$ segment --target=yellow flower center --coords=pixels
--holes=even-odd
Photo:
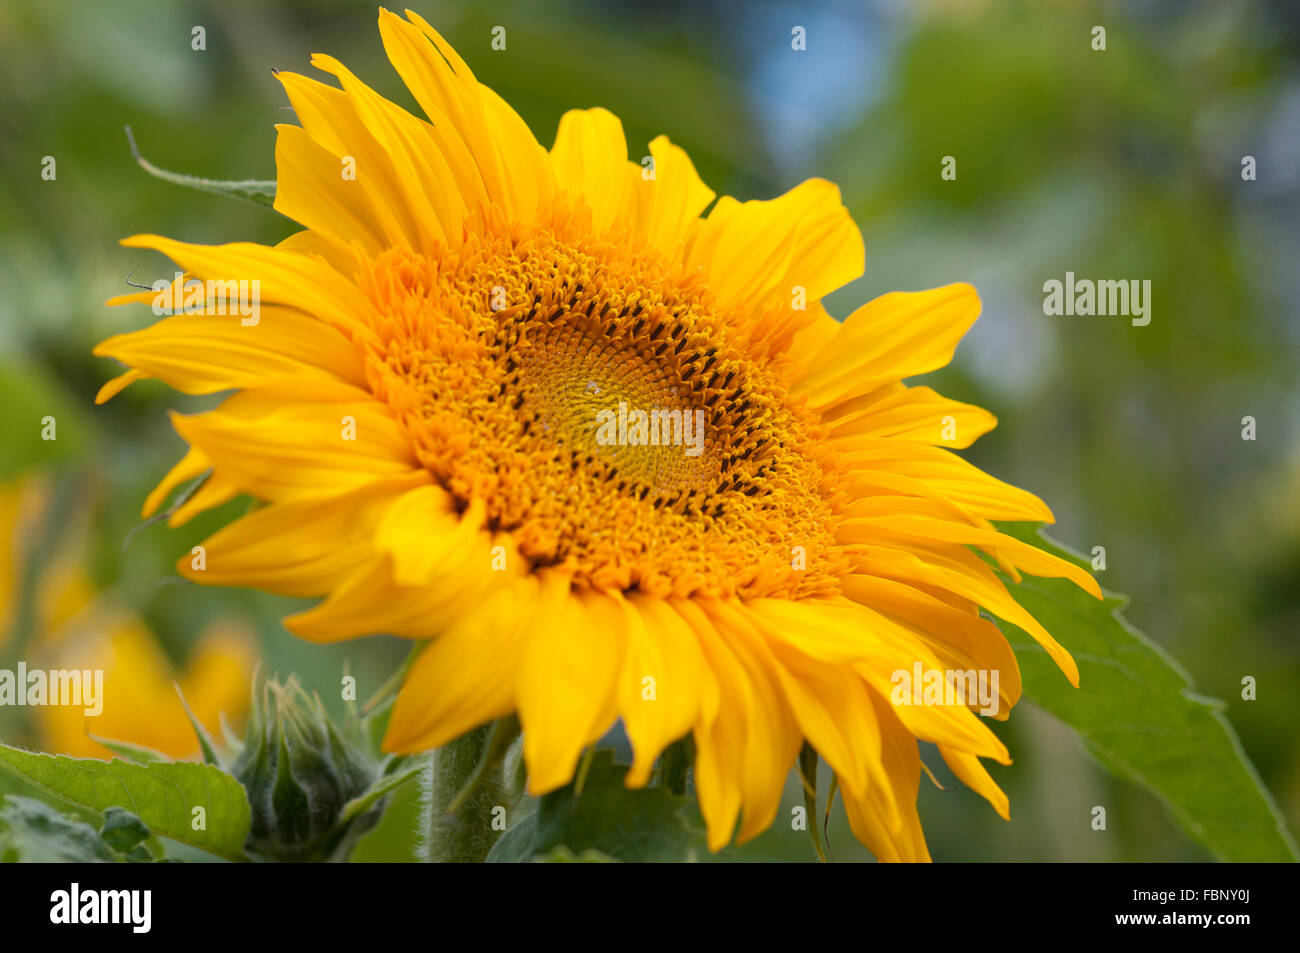
[[[830,506],[820,492],[832,468],[814,440],[817,423],[791,403],[775,374],[747,355],[712,309],[709,293],[697,277],[562,222],[549,228],[498,225],[437,260],[402,251],[386,252],[364,283],[382,316],[367,361],[373,391],[392,406],[409,434],[419,460],[462,506],[481,499],[491,530],[509,532],[534,564],[569,566],[577,586],[665,595],[805,596],[835,592],[844,567],[833,546]]]

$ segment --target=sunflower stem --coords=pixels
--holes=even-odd
[[[493,827],[493,818],[505,816],[507,798],[499,760],[485,768],[482,763],[492,750],[492,725],[482,725],[435,751],[427,771],[423,805],[428,822],[423,860],[434,862],[482,862],[502,831]]]
[[[512,714],[494,722],[491,726],[485,749],[474,771],[446,809],[447,814],[457,814],[484,783],[495,777],[504,795],[506,786],[503,774],[503,763],[509,748],[520,735],[521,729],[517,716]]]

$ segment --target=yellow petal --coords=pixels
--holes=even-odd
[[[189,497],[177,506],[168,518],[168,527],[175,528],[181,526],[197,515],[224,504],[239,495],[238,488],[224,479],[213,474]]]
[[[432,640],[412,665],[394,706],[384,742],[384,751],[410,753],[440,747],[486,721],[508,714],[514,707],[518,668],[537,612],[538,584],[533,576],[508,581],[502,576],[498,591],[450,625],[445,633]]]
[[[499,150],[509,158],[510,174],[505,178],[506,206],[512,209],[515,221],[534,221],[540,209],[548,206],[557,188],[553,169],[548,152],[542,147],[524,121],[509,104],[490,88],[480,85],[479,92],[485,115],[485,120]]]
[[[286,124],[276,124],[277,137],[275,151],[277,178],[274,209],[313,231],[343,245],[355,242],[371,257],[377,256],[387,245],[388,239],[370,206],[373,200],[362,183],[344,176],[345,167],[341,158],[314,141],[303,128]]]
[[[846,789],[842,790],[848,819],[855,835],[883,862],[929,862],[930,858],[915,805],[919,785],[920,761],[916,741],[897,719],[886,702],[872,695],[882,731],[883,743],[882,758],[873,773],[871,791],[864,797],[856,796]]]
[[[807,302],[814,302],[863,274],[865,253],[861,235],[842,205],[838,187],[822,179],[810,179],[774,200],[739,203],[720,201],[700,229],[701,234],[692,245],[689,264],[704,267],[710,276],[710,286],[721,308],[755,307],[781,297],[789,302],[795,286],[802,288]]]
[[[963,611],[922,590],[895,580],[852,573],[842,581],[846,596],[912,628],[946,670],[998,672],[999,710],[993,717],[1003,721],[1020,698],[1021,680],[1017,660],[1007,640],[992,622],[982,617],[974,605]]]
[[[866,795],[869,780],[869,764],[881,757],[881,736],[866,685],[856,674],[840,665],[817,662],[794,650],[782,641],[773,639],[769,643],[778,663],[775,668],[790,706],[803,734],[817,751],[834,769],[847,789],[858,795]]]
[[[357,187],[357,200],[365,210],[365,217],[382,236],[384,247],[419,249],[427,247],[431,236],[429,220],[422,220],[415,214],[403,185],[403,174],[385,147],[375,137],[360,114],[358,101],[347,93],[297,73],[282,71],[276,73],[303,128],[313,141],[334,158],[336,173],[344,184]],[[344,171],[355,178],[343,179]]]
[[[152,375],[137,369],[131,369],[115,377],[103,385],[97,393],[95,399],[95,404],[102,404],[111,399],[136,380],[147,379]],[[94,352],[99,355],[99,349]]]
[[[867,393],[884,384],[943,367],[951,361],[957,343],[979,316],[981,304],[974,287],[960,283],[918,293],[897,292],[884,295],[857,309],[809,366],[809,375],[795,385],[793,393],[807,395],[810,405],[817,410]]]
[[[369,259],[359,247],[329,238],[318,232],[304,230],[292,234],[279,243],[275,247],[289,253],[321,261],[337,272],[354,280],[361,269],[369,269]]]
[[[707,826],[707,845],[715,853],[731,841],[742,804],[741,782],[743,774],[749,714],[754,705],[752,688],[747,674],[716,630],[712,621],[691,600],[670,600],[671,609],[685,620],[695,634],[718,691],[718,706],[712,718],[707,717],[703,711],[693,730],[696,752],[694,784],[701,812]]]
[[[520,663],[517,691],[518,710],[524,733],[523,751],[528,768],[528,791],[536,796],[561,787],[570,780],[582,749],[600,738],[612,724],[617,714],[616,689],[626,647],[626,630],[598,625],[589,605],[590,598],[570,593],[567,576],[549,572],[543,581],[542,601]]]
[[[889,698],[894,690],[896,672],[911,673],[918,662],[924,670],[942,670],[943,665],[911,628],[896,623],[876,611],[850,601],[798,602],[776,599],[758,599],[748,604],[749,614],[769,639],[779,640],[800,653],[824,663],[841,666],[849,665],[877,692]],[[914,735],[933,742],[944,741],[1005,763],[1009,758],[1005,745],[963,704],[943,705],[899,706],[897,715]]]
[[[475,500],[462,516],[457,514],[455,502],[441,487],[426,485],[411,490],[393,503],[379,526],[374,539],[376,548],[392,555],[395,582],[400,585],[415,586],[426,584],[436,577],[449,560],[456,560],[472,545],[483,529],[485,514],[482,502]]]
[[[408,440],[385,406],[376,402],[368,393],[341,385],[295,394],[287,385],[245,390],[228,399],[216,410],[192,416],[171,415],[176,431],[210,460],[218,475],[252,496],[269,500],[304,500],[335,496],[385,477],[408,475],[428,479],[427,471],[417,468]]]
[[[988,773],[977,756],[943,745],[939,745],[939,751],[945,762],[960,780],[987,800],[1004,820],[1009,820],[1009,799]]]
[[[634,760],[626,778],[627,787],[639,787],[648,782],[656,759],[666,746],[689,733],[699,714],[703,680],[708,676],[697,638],[683,620],[659,599],[650,598],[616,599],[605,599],[604,613],[623,616],[608,623],[611,628],[622,627],[627,635],[627,651],[619,686],[619,708],[634,754]]]
[[[378,484],[359,491],[324,501],[274,503],[257,509],[222,528],[202,543],[205,551],[204,569],[196,570],[189,556],[181,560],[180,572],[184,576],[202,584],[251,587],[289,596],[323,596],[375,554],[372,539],[379,520],[403,491],[403,486]]]
[[[633,199],[628,171],[626,140],[620,120],[606,109],[595,108],[583,110],[570,110],[562,116],[550,155],[558,186],[583,196],[591,210],[593,230],[598,234],[604,233],[617,221]]]
[[[508,563],[522,561],[509,538],[502,535],[489,538],[484,533],[454,559],[443,560],[438,575],[422,586],[401,586],[394,582],[392,559],[388,552],[381,552],[332,589],[328,597],[317,606],[283,620],[287,629],[310,641],[331,642],[369,634],[384,633],[407,638],[431,638],[441,635],[462,616],[476,609],[497,592],[502,577],[494,569],[493,548],[499,545],[509,551]]]
[[[910,582],[919,582],[956,593],[981,605],[997,616],[1020,627],[1041,645],[1074,686],[1078,686],[1079,673],[1073,658],[1036,619],[1015,601],[989,567],[968,549],[956,546],[919,547],[913,544],[905,547],[884,541],[872,545],[870,552],[855,557],[855,568],[864,573]]]
[[[355,285],[324,262],[286,250],[249,243],[235,243],[217,246],[189,244],[151,235],[137,235],[121,241],[125,247],[154,249],[168,256],[185,270],[202,279],[260,281],[260,303],[297,307],[346,332],[373,335],[365,322],[374,309]]]
[[[715,192],[703,183],[686,152],[661,135],[650,142],[650,152],[654,162],[654,179],[644,179],[642,166],[632,164],[634,189],[637,193],[640,233],[650,247],[655,248],[671,260],[679,260],[690,228],[704,209],[715,198]]]
[[[194,479],[211,468],[211,463],[207,456],[198,449],[191,447],[178,463],[167,473],[146,499],[141,514],[142,519],[149,519],[173,490],[183,482]]]
[[[344,89],[351,97],[359,118],[382,148],[391,161],[397,181],[422,235],[423,247],[430,251],[430,235],[454,248],[459,242],[468,207],[458,189],[456,177],[447,159],[438,148],[429,125],[379,95],[332,57],[318,54],[312,58],[312,65],[338,77]]]
[[[386,53],[432,125],[439,145],[461,184],[461,192],[472,209],[483,199],[496,202],[515,220],[528,221],[533,211],[519,201],[520,191],[512,184],[510,171],[511,147],[518,145],[519,126],[502,115],[499,104],[492,103],[468,66],[434,28],[416,14],[407,11],[410,22],[381,9],[379,25]],[[536,151],[523,148],[518,156],[530,173],[524,177],[537,184]],[[509,141],[497,141],[502,132],[511,134]],[[532,190],[522,186],[522,194],[532,194]]]
[[[784,782],[802,744],[802,736],[776,673],[777,663],[766,643],[739,604],[708,599],[697,602],[724,635],[727,648],[745,672],[744,681],[750,689],[745,700],[749,704],[743,712],[747,728],[741,783],[743,813],[736,839],[738,844],[748,841],[771,825],[779,809]]]
[[[1090,574],[1075,564],[1048,553],[1020,540],[994,530],[927,516],[895,513],[868,517],[856,517],[840,521],[837,528],[837,538],[844,542],[874,542],[885,536],[896,539],[973,545],[1003,552],[1014,565],[1029,573],[1043,577],[1068,579],[1099,599],[1103,598],[1099,586]]]
[[[823,414],[830,427],[832,445],[848,450],[854,449],[861,437],[889,439],[906,442],[915,441],[957,449],[967,447],[996,426],[996,418],[983,408],[945,398],[928,387],[907,387],[894,384],[859,400],[846,402]]]
[[[858,479],[866,486],[888,486],[910,495],[937,495],[953,503],[971,515],[990,520],[1054,522],[1052,511],[1034,494],[996,479],[948,450],[916,444],[902,444],[891,440],[863,438],[856,441],[854,449],[844,452],[843,461],[848,467],[851,486],[856,489]]]
[[[246,327],[239,315],[180,314],[168,317],[145,329],[111,337],[94,348],[94,355],[111,357],[134,368],[139,376],[156,377],[182,393],[203,394],[256,386],[281,377],[309,376],[334,378],[362,387],[366,384],[363,366],[355,348],[337,330],[299,311],[278,307],[262,307],[258,324]]]
[[[817,356],[826,345],[839,331],[841,323],[830,315],[821,302],[809,302],[808,307],[808,318],[791,338],[790,343],[780,367],[783,378],[789,386],[806,376]]]

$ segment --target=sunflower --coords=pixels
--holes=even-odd
[[[1008,802],[980,761],[1010,762],[1007,749],[968,703],[894,704],[896,672],[997,671],[1000,719],[1021,691],[1015,656],[985,610],[1028,631],[1077,685],[1073,659],[1011,596],[992,568],[1067,578],[1100,596],[1087,572],[995,530],[990,520],[1052,521],[1037,497],[992,478],[953,454],[996,424],[988,412],[901,381],[945,365],[981,307],[968,284],[881,296],[838,323],[820,301],[864,271],[864,245],[833,184],[814,178],[767,202],[714,197],[683,150],[661,135],[643,160],[630,159],[619,119],[600,107],[565,113],[550,151],[422,17],[379,13],[385,52],[426,116],[421,120],[377,94],[329,55],[311,60],[339,86],[278,72],[300,125],[278,125],[276,210],[305,228],[278,244],[193,245],[144,234],[123,244],[162,252],[184,270],[170,290],[257,281],[258,318],[214,314],[213,300],[96,348],[131,368],[100,391],[101,402],[138,378],[156,378],[189,395],[233,391],[214,411],[171,419],[190,449],[145,503],[148,515],[183,481],[209,477],[171,517],[174,523],[242,494],[264,504],[217,532],[179,567],[192,580],[324,599],[284,623],[301,638],[324,643],[378,632],[427,641],[398,694],[384,746],[398,753],[439,747],[488,720],[518,712],[531,793],[549,792],[570,781],[581,753],[621,720],[635,753],[627,784],[645,785],[666,745],[693,736],[695,788],[712,850],[751,838],[773,823],[789,770],[806,740],[835,770],[854,834],[883,861],[929,859],[916,809],[921,740],[933,742],[954,773],[1006,815]],[[641,411],[703,421],[701,453],[673,440],[601,439],[600,421]],[[155,300],[146,292],[113,299],[112,304]]]

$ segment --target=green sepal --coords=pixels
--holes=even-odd
[[[130,127],[126,125],[125,130],[132,156],[140,167],[153,177],[184,187],[243,200],[273,209],[276,193],[276,182],[272,180],[217,180],[177,173],[155,166],[141,155]]]

